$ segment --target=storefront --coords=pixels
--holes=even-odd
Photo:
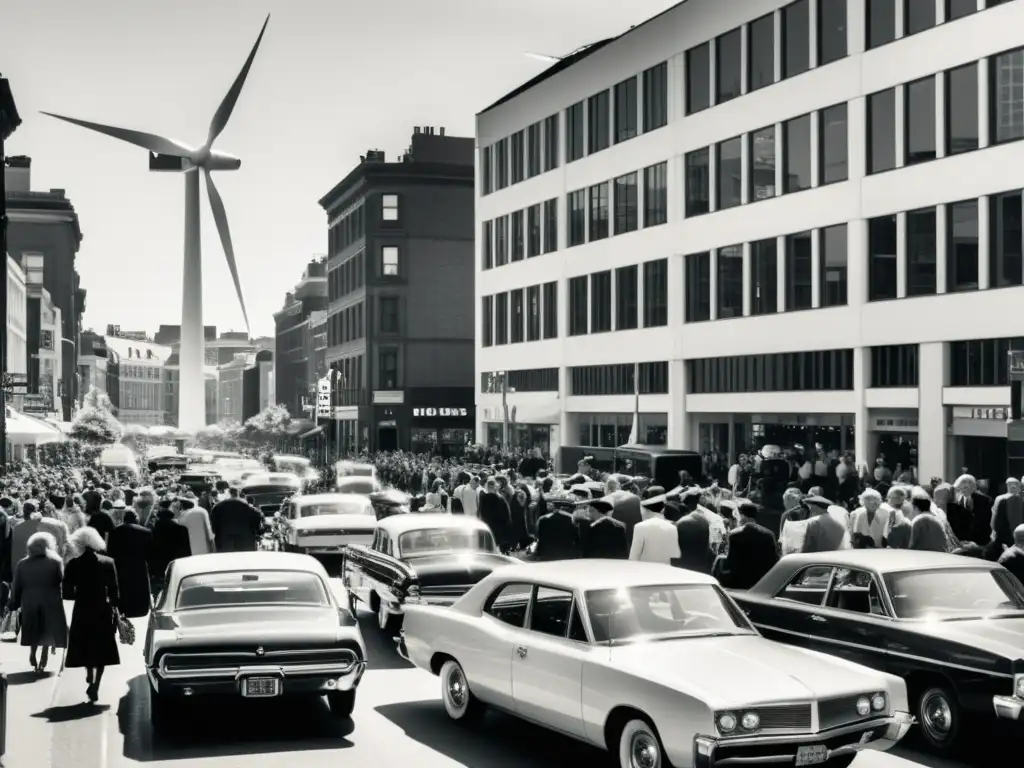
[[[737,414],[721,422],[722,414],[715,414],[716,421],[705,420],[697,414],[698,434],[698,451],[706,456],[718,456],[721,462],[731,464],[739,454],[759,451],[764,445],[778,445],[786,451],[801,449],[808,454],[820,449],[828,453],[841,453],[854,450],[854,416],[850,414],[778,414]]]
[[[885,465],[893,471],[899,466],[904,469],[918,466],[918,434],[919,414],[917,409],[870,409],[868,418],[871,437],[867,444],[874,454],[863,458],[870,467],[879,458],[884,457]]]
[[[951,425],[949,431],[952,436],[953,450],[949,480],[965,472],[973,475],[988,488],[987,493],[1000,493],[1007,473],[1007,420],[1010,414],[1008,408],[996,406],[952,406]]]
[[[474,443],[475,419],[475,407],[472,387],[462,388],[419,388],[406,390],[406,404],[400,409],[392,405],[382,421],[394,421],[394,428],[399,434],[395,436],[396,444],[417,453],[426,453],[448,457],[461,455],[467,445]]]

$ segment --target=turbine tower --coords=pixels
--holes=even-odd
[[[241,160],[229,154],[212,149],[212,144],[223,131],[235,107],[270,19],[268,15],[248,58],[213,117],[205,143],[197,148],[153,134],[76,119],[47,112],[43,114],[92,130],[148,150],[150,171],[183,173],[185,181],[185,212],[183,286],[181,332],[179,350],[179,399],[178,428],[192,433],[206,426],[206,410],[204,364],[204,328],[202,312],[202,263],[200,229],[200,171],[205,178],[210,205],[248,332],[249,325],[224,204],[212,177],[213,171],[234,171],[240,168]]]

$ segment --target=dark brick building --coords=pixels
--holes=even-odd
[[[283,308],[274,314],[275,326],[274,367],[276,402],[285,406],[293,418],[309,417],[303,408],[304,401],[311,404],[317,376],[313,336],[310,324],[311,317],[326,310],[328,302],[327,273],[327,257],[321,257],[308,263],[301,278],[292,291],[286,293]]]
[[[329,238],[327,344],[327,362],[340,373],[342,383],[335,417],[341,420],[342,441],[346,447],[457,452],[472,438],[474,419],[474,139],[445,136],[444,129],[415,128],[409,150],[395,162],[388,162],[383,151],[369,151],[343,180],[319,201],[327,214]]]

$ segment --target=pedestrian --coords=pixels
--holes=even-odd
[[[152,536],[148,558],[153,593],[157,594],[163,590],[166,572],[170,563],[177,559],[192,556],[188,529],[176,521],[173,509],[161,506],[156,513],[156,520],[152,528]]]
[[[63,563],[53,535],[44,531],[33,534],[27,542],[27,555],[15,567],[12,592],[8,609],[20,611],[20,644],[30,648],[29,662],[38,675],[46,669],[50,648],[63,648],[67,646],[68,630],[61,594]]]
[[[233,487],[229,489],[229,498],[216,503],[209,516],[217,552],[252,551],[258,550],[264,520],[261,512],[238,497],[238,489]]]
[[[139,519],[134,509],[125,509],[123,518],[123,522],[110,533],[107,548],[107,555],[113,559],[117,572],[120,595],[119,609],[124,617],[133,618],[146,616],[151,606],[151,589],[148,562],[151,546],[152,532],[147,528],[139,524]]]

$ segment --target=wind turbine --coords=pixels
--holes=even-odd
[[[560,56],[542,53],[532,52],[524,52],[524,56],[548,63],[556,63],[572,56],[594,45],[594,43],[590,43],[581,46],[564,55]]]
[[[197,148],[153,134],[81,120],[47,112],[43,114],[104,134],[149,151],[150,171],[183,173],[185,181],[185,217],[182,315],[179,354],[179,429],[192,433],[206,426],[204,359],[204,329],[202,313],[202,266],[200,228],[200,171],[205,178],[209,201],[248,332],[249,324],[224,204],[212,177],[213,171],[235,171],[241,167],[241,159],[212,148],[212,144],[224,130],[237,102],[270,19],[268,15],[251,52],[213,117],[205,143]]]

